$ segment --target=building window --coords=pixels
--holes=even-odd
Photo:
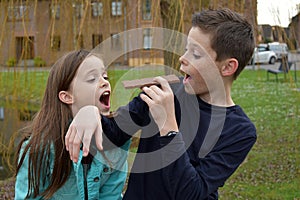
[[[0,120],[3,121],[4,119],[4,107],[0,107]]]
[[[142,16],[143,20],[151,20],[152,16],[151,15],[151,0],[143,0],[142,5]]]
[[[112,16],[121,16],[122,14],[122,2],[114,1],[113,1],[111,5],[112,6],[111,8]]]
[[[103,38],[101,34],[93,34],[92,37],[92,43],[94,49],[97,45],[99,45],[103,40]]]
[[[95,17],[102,16],[103,14],[103,6],[102,2],[98,2],[94,1],[96,2],[92,2],[91,7],[92,5],[92,16]]]
[[[23,5],[20,5],[16,6],[9,6],[8,9],[8,19],[9,21],[18,20],[16,21],[21,20],[28,20],[29,18],[29,6]]]
[[[61,41],[61,37],[59,36],[52,36],[50,39],[50,45],[52,50],[60,51]]]
[[[118,34],[111,34],[111,49],[116,50],[120,49],[121,48],[120,35]]]
[[[56,19],[59,19],[60,17],[60,5],[56,4],[50,4],[50,18],[52,18],[52,17]]]
[[[151,49],[152,45],[152,38],[151,29],[149,28],[145,29],[143,31],[143,48],[147,50]]]
[[[79,19],[81,19],[83,17],[84,13],[84,5],[82,4],[73,4],[73,6],[75,10],[75,16]]]
[[[34,37],[32,36],[28,36],[30,37],[16,37],[16,50],[17,60],[21,59],[24,60],[29,59],[33,59],[34,57]]]
[[[84,46],[83,35],[76,35],[76,47],[80,48],[84,48]]]

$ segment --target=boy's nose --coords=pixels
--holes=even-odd
[[[187,65],[188,63],[188,62],[184,57],[184,55],[180,57],[179,60],[180,64],[183,65]]]

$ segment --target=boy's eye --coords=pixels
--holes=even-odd
[[[193,55],[195,59],[199,59],[201,56],[199,52],[197,51],[193,51]]]
[[[102,77],[106,80],[109,80],[109,77],[107,76]]]
[[[198,59],[202,56],[195,54],[193,54],[193,55],[195,59]]]

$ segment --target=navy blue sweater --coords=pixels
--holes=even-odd
[[[129,179],[128,186],[124,198],[129,200],[184,199],[194,200],[199,199],[218,199],[218,188],[223,186],[225,182],[233,173],[243,161],[254,144],[256,140],[256,131],[255,127],[240,107],[236,105],[231,107],[222,107],[212,106],[203,101],[195,95],[190,95],[185,92],[182,84],[175,84],[173,88],[175,99],[175,105],[176,117],[179,127],[180,133],[175,136],[164,137],[160,137],[157,126],[149,113],[148,106],[138,97],[135,98],[126,106],[119,108],[115,117],[110,119],[103,117],[102,122],[103,130],[108,139],[118,146],[124,144],[137,130],[142,129],[141,137],[138,149]]]

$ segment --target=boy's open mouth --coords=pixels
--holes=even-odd
[[[184,80],[183,80],[185,84],[191,77],[189,74],[184,73]]]

